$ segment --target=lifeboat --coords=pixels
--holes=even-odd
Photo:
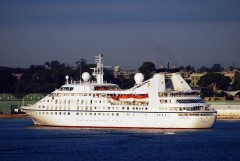
[[[133,95],[133,97],[135,101],[144,102],[148,101],[148,94],[135,94],[137,95]]]
[[[133,95],[131,94],[122,94],[124,95],[119,95],[118,97],[120,101],[128,101],[133,102],[134,100]]]
[[[119,97],[118,96],[114,96],[110,98],[113,100],[117,100],[115,101],[119,100]]]

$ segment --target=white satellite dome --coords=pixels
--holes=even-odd
[[[136,73],[134,77],[134,79],[136,83],[137,84],[138,84],[142,83],[144,79],[144,75],[141,73]]]
[[[68,80],[69,78],[68,74],[67,76],[66,74],[65,79]]]
[[[82,74],[82,78],[84,82],[85,82],[89,81],[91,77],[89,73],[88,72],[85,72]]]

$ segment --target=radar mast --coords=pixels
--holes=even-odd
[[[103,84],[103,77],[104,73],[103,72],[103,53],[100,53],[96,56],[95,57],[96,68],[90,68],[93,69],[93,73],[92,74],[96,79],[98,84]]]

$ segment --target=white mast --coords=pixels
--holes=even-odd
[[[96,79],[98,84],[103,84],[103,74],[104,76],[103,71],[103,55],[104,54],[100,53],[96,56],[95,57],[95,62],[97,66],[95,67],[97,68],[90,68],[93,69],[93,73],[92,74]]]

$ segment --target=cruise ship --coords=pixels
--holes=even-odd
[[[118,85],[111,83],[104,82],[103,77],[103,54],[98,54],[95,58],[96,68],[92,68],[92,75],[86,72],[82,73],[82,81],[77,82],[69,81],[69,76],[66,76],[66,83],[39,101],[32,105],[21,106],[21,108],[33,121],[36,126],[78,127],[83,128],[213,128],[218,113],[213,109],[199,96],[199,92],[191,89],[190,87],[178,72],[174,73],[164,72],[155,73],[150,79],[144,81],[144,76],[140,73],[136,73],[134,77],[135,85],[131,88],[127,90],[120,89]],[[94,77],[96,79],[90,79]]]

